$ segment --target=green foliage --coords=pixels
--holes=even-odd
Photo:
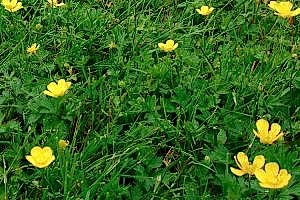
[[[257,4],[253,1],[234,0],[230,1],[142,0],[129,0],[65,1],[66,7],[50,8],[45,1],[22,1],[24,8],[14,13],[7,12],[1,4],[0,13],[0,145],[1,150],[0,183],[0,199],[195,199],[265,199],[271,197],[275,199],[295,199],[300,197],[300,172],[299,153],[300,129],[300,75],[299,16],[292,25],[275,15],[264,3]],[[288,186],[273,193],[260,187],[254,176],[235,177],[229,167],[236,167],[233,157],[240,151],[246,152],[251,162],[256,155],[264,155],[267,162],[277,162],[293,176]],[[285,135],[283,140],[271,145],[262,145],[253,133],[256,120],[264,117],[271,123],[279,123]],[[52,148],[56,159],[49,167],[42,169],[34,168],[25,158],[34,146],[48,146]],[[67,94],[58,98],[52,98],[43,94],[49,83],[63,78],[73,83]],[[157,44],[172,38],[179,45],[175,51],[168,53],[160,51]],[[203,5],[213,6],[215,10],[208,17],[200,16],[195,10]],[[25,50],[34,43],[40,44],[40,48],[35,55],[29,55]],[[57,146],[60,139],[70,140],[70,144],[64,151]]]

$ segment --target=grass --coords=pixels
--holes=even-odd
[[[145,0],[85,0],[69,0],[64,7],[52,8],[47,5],[47,1],[23,0],[23,9],[13,13],[6,11],[2,5],[0,9],[0,129],[1,167],[0,199],[191,199],[300,199],[300,162],[299,158],[300,108],[300,52],[299,17],[290,25],[286,19],[280,18],[263,3],[258,4],[254,1],[236,0],[225,1]],[[278,190],[269,190],[260,187],[255,177],[238,177],[231,173],[229,167],[237,167],[233,157],[240,151],[246,152],[251,162],[256,155],[264,155],[267,162],[278,162],[281,168],[287,169],[292,176],[288,186]],[[256,121],[261,118],[267,119],[271,123],[279,123],[285,135],[283,140],[270,145],[262,145],[252,132]],[[47,168],[39,169],[32,166],[25,158],[34,146],[51,146],[56,158]],[[48,84],[62,78],[73,82],[67,94],[59,98],[52,98],[43,94]],[[170,54],[159,50],[157,44],[173,38],[180,46]],[[215,8],[212,14],[206,17],[199,15],[195,10],[203,5],[209,5]],[[36,55],[29,55],[25,50],[34,43],[40,44],[40,48]],[[70,144],[64,151],[57,146],[60,139],[70,140]],[[300,6],[299,1],[295,1],[295,7]],[[113,43],[116,47],[110,48]]]

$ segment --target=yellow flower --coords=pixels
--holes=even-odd
[[[22,3],[23,2],[18,2],[18,0],[2,0],[2,3],[1,3],[5,8],[7,10],[10,12],[15,12],[22,8],[23,8]]]
[[[174,44],[176,43],[172,40],[168,40],[167,39],[166,44],[162,43],[158,43],[158,47],[162,50],[166,52],[170,52],[174,50],[178,47],[178,43]]]
[[[36,54],[38,49],[39,49],[39,45],[38,45],[36,43],[32,44],[29,48],[28,46],[27,51],[29,54]]]
[[[238,176],[242,176],[246,174],[253,175],[254,175],[255,171],[262,168],[264,166],[265,160],[265,159],[263,155],[259,155],[254,158],[253,164],[250,163],[246,154],[242,152],[239,152],[234,158],[236,163],[240,169],[235,169],[237,168],[230,167],[231,172],[236,175]]]
[[[69,145],[69,141],[67,140],[59,140],[58,145],[60,149],[64,149]]]
[[[258,179],[260,183],[259,183],[261,187],[265,188],[278,189],[287,186],[289,181],[291,178],[291,174],[288,173],[286,169],[281,169],[279,172],[279,165],[275,162],[270,162],[272,163],[267,163],[265,166],[265,170],[261,169],[257,170],[255,173],[256,178]]]
[[[55,160],[55,156],[54,156],[52,151],[50,147],[46,147],[42,148],[38,146],[36,146],[31,149],[31,155],[26,156],[26,159],[34,166],[40,168],[44,168],[48,166]]]
[[[56,82],[58,83],[52,82],[49,84],[48,83],[47,89],[49,90],[45,90],[43,93],[49,96],[57,98],[57,97],[64,96],[64,95],[67,91],[71,85],[71,82],[67,82],[63,79],[61,79]]]
[[[293,11],[291,10],[293,6],[293,5],[290,1],[282,2],[271,1],[268,5],[270,8],[277,12],[277,13],[274,14],[282,17],[285,18],[290,18],[292,17],[300,14],[300,8],[297,9]]]
[[[49,3],[51,7],[59,7],[65,5],[65,4],[61,2],[62,3],[58,3],[58,0],[48,0],[48,4]]]
[[[108,45],[109,49],[113,49],[117,48],[117,44],[116,46],[115,42],[111,41],[112,42]]]
[[[256,122],[257,129],[258,131],[253,130],[254,134],[259,138],[260,138],[260,142],[264,144],[271,144],[282,137],[283,136],[283,132],[280,132],[281,128],[280,124],[274,123],[271,125],[271,129],[269,131],[269,125],[268,121],[264,120],[265,119],[261,119]]]
[[[202,5],[200,9],[196,9],[197,12],[202,15],[206,16],[211,14],[214,9],[213,7],[203,6]]]

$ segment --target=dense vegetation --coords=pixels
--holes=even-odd
[[[23,0],[21,9],[10,13],[2,4],[0,11],[0,143],[1,152],[0,179],[0,199],[183,199],[300,199],[300,161],[299,157],[300,143],[300,33],[300,17],[286,18],[275,15],[266,2],[238,0],[219,1],[155,0],[68,0],[63,6],[51,7],[46,0]],[[264,155],[266,162],[277,162],[281,169],[286,169],[292,177],[287,186],[280,189],[267,189],[260,186],[255,176],[234,176],[229,167],[239,168],[233,157],[239,152],[246,152],[251,163],[256,155]],[[270,124],[278,122],[285,136],[271,144],[262,144],[253,132],[257,119],[267,119]],[[34,167],[26,158],[34,146],[52,148],[55,160],[45,168]],[[72,83],[65,95],[57,98],[43,94],[49,83],[64,79]],[[165,43],[170,38],[179,46],[171,52],[164,52],[158,47],[158,43]],[[203,5],[215,7],[207,17],[195,11]],[[58,145],[59,140],[69,140],[69,145],[63,148]],[[40,47],[35,51],[26,51],[35,42]],[[300,6],[299,1],[294,1],[294,9]]]

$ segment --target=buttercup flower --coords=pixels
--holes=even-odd
[[[39,49],[39,45],[38,45],[36,43],[32,44],[29,48],[28,46],[27,51],[29,54],[36,54],[38,49]]]
[[[271,144],[282,137],[284,135],[282,131],[281,133],[281,127],[279,124],[275,123],[274,122],[271,126],[271,128],[269,131],[269,124],[267,120],[261,119],[256,122],[257,130],[258,131],[253,130],[254,134],[259,138],[260,138],[260,142],[264,144]]]
[[[10,12],[15,12],[22,8],[23,8],[22,3],[23,2],[18,2],[18,0],[2,0],[2,3],[1,3],[5,8],[7,10]]]
[[[31,148],[31,155],[26,156],[26,159],[34,166],[40,168],[44,168],[48,166],[55,160],[55,156],[54,156],[52,151],[50,147],[46,147],[42,148],[38,146]]]
[[[170,52],[174,50],[178,47],[178,43],[174,44],[176,43],[172,40],[168,40],[167,39],[166,44],[162,43],[158,43],[158,47],[162,50],[166,52]]]
[[[69,141],[67,140],[59,140],[58,145],[60,149],[64,149],[69,145]]]
[[[71,85],[71,82],[67,82],[63,79],[61,79],[56,82],[58,83],[52,82],[49,84],[48,83],[47,89],[49,90],[45,90],[43,93],[49,96],[57,98],[57,97],[64,96],[64,95],[67,91]]]
[[[202,15],[206,16],[211,14],[214,9],[213,7],[203,6],[202,5],[200,9],[196,9],[197,12]]]
[[[288,185],[288,183],[291,178],[291,174],[288,173],[286,169],[281,169],[279,172],[279,165],[275,162],[270,162],[265,165],[265,170],[261,169],[257,170],[255,173],[256,178],[258,179],[260,183],[259,183],[261,187],[266,188],[277,189],[282,188]]]
[[[62,3],[58,3],[58,0],[48,0],[48,4],[49,3],[51,7],[59,7],[65,5],[65,4],[61,2]]]
[[[277,13],[274,14],[282,17],[285,18],[290,18],[292,17],[300,14],[300,8],[297,9],[293,11],[291,10],[293,6],[293,5],[290,1],[282,2],[271,1],[268,5],[270,8],[277,12]]]
[[[255,171],[262,168],[264,166],[265,160],[264,156],[263,155],[259,155],[254,158],[253,164],[250,163],[246,154],[242,152],[239,152],[234,158],[236,163],[240,169],[236,169],[232,167],[230,167],[231,172],[236,175],[238,176],[242,176],[246,174],[253,175],[254,175]]]
[[[111,41],[109,45],[108,44],[109,49],[113,49],[117,48],[117,44],[116,46],[115,42]]]

